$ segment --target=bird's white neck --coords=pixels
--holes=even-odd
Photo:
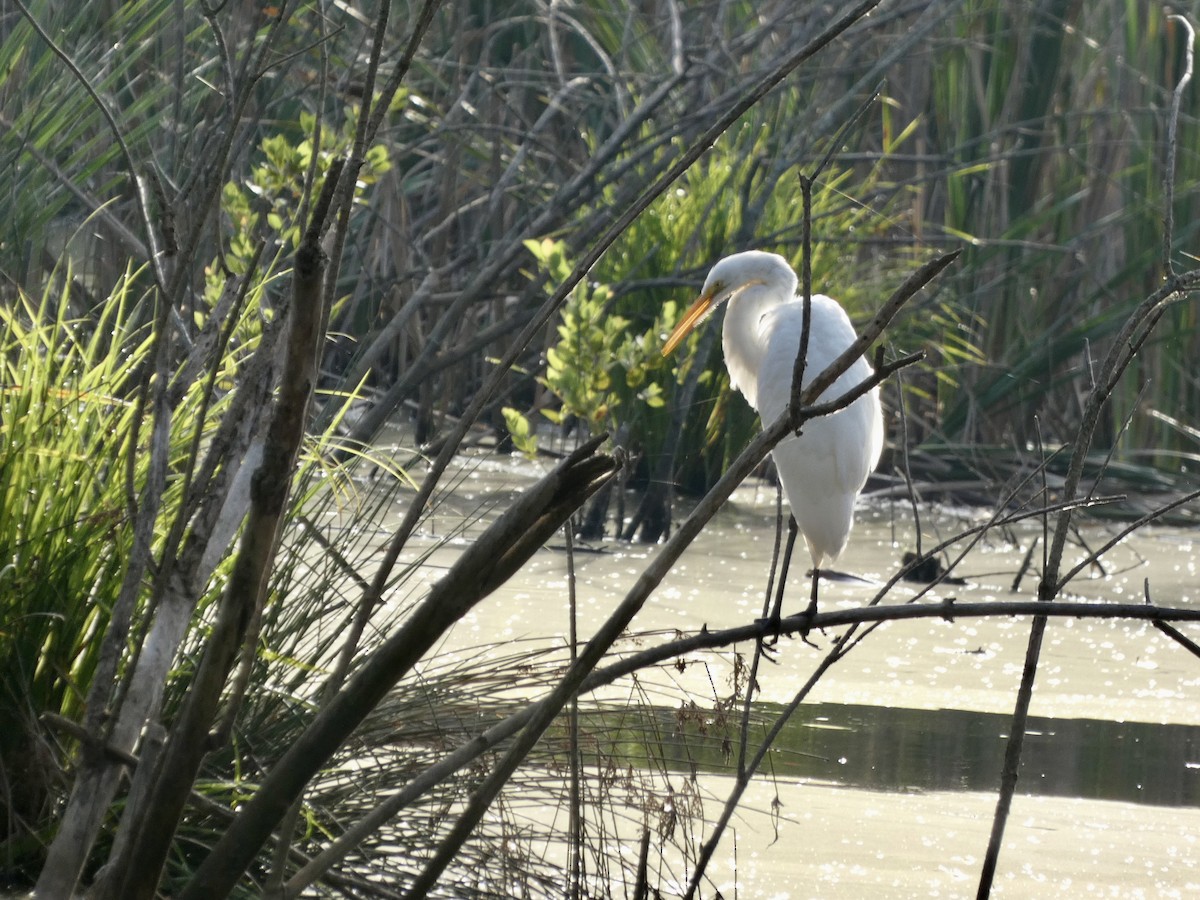
[[[752,284],[740,291],[730,299],[722,332],[724,357],[732,385],[740,391],[755,410],[759,409],[757,394],[758,373],[765,352],[768,335],[763,328],[763,317],[782,302],[779,291],[770,289],[760,284]],[[785,296],[790,301],[794,296],[794,286]]]

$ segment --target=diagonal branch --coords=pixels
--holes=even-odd
[[[1165,172],[1164,251],[1165,282],[1139,305],[1122,327],[1089,394],[1082,419],[1076,433],[1067,476],[1062,491],[1063,498],[1069,502],[1077,496],[1084,467],[1101,413],[1118,381],[1136,357],[1143,341],[1161,318],[1167,306],[1195,288],[1200,279],[1197,272],[1176,275],[1170,258],[1173,233],[1174,158],[1181,93],[1192,77],[1192,27],[1186,22],[1189,36],[1186,69],[1176,86],[1168,124],[1168,161]],[[1006,824],[1017,782],[1027,719],[1047,621],[1046,617],[1035,617],[1031,625],[1021,679],[1016,698],[990,836],[981,870],[977,896],[982,899],[990,896]],[[1072,519],[1072,509],[1066,507],[1057,519],[1052,543],[1046,556],[1038,591],[1039,601],[1048,602],[1057,597],[1067,579],[1060,580],[1059,573]]]
[[[162,267],[162,261],[155,230],[147,203],[146,191],[140,175],[138,165],[119,125],[114,114],[84,73],[69,55],[54,40],[35,17],[22,0],[13,1],[39,36],[62,62],[80,84],[104,118],[123,157],[132,188],[142,226],[146,233],[149,262],[160,292],[165,295],[167,291],[167,276]]]
[[[388,692],[441,637],[448,628],[516,572],[580,505],[618,472],[619,461],[596,452],[603,434],[579,448],[543,479],[523,493],[456,562],[400,627],[324,707],[317,717],[268,774],[259,789],[198,869],[180,900],[199,900],[228,894],[306,784]]]
[[[404,546],[424,514],[426,506],[463,438],[529,344],[541,331],[581,280],[632,222],[708,150],[718,137],[793,71],[825,47],[878,4],[881,0],[862,0],[807,44],[793,53],[741,96],[652,184],[607,228],[548,299],[542,305],[514,340],[505,355],[492,367],[491,374],[451,430],[417,493],[411,500],[405,516],[386,547],[370,589],[362,596],[352,628],[354,635],[362,634],[380,600]],[[495,277],[496,269],[490,268],[481,273],[464,291],[461,300]],[[344,670],[356,649],[356,641],[348,641],[338,666]]]
[[[469,802],[468,806],[427,866],[410,887],[408,897],[424,897],[472,831],[504,784],[568,701],[648,599],[650,594],[715,512],[743,480],[794,427],[793,417],[786,411],[770,427],[765,429],[743,452],[662,549],[625,598],[588,643],[559,684],[540,705],[519,738]],[[866,348],[880,336],[904,303],[958,256],[955,251],[919,268],[892,296],[851,347],[815,378],[801,399],[808,404],[856,360]],[[831,410],[847,406],[855,396],[874,387],[893,370],[885,366],[829,406]],[[803,408],[800,425],[814,413]]]
[[[811,620],[804,616],[783,618],[780,629],[783,634],[799,633],[806,628],[821,629],[927,619],[950,621],[980,618],[1048,616],[1058,618],[1148,621],[1172,636],[1180,634],[1169,622],[1200,622],[1200,611],[1192,607],[1169,607],[1134,603],[1017,601],[960,603],[950,599],[932,603],[879,605],[818,612]],[[287,883],[287,896],[297,896],[389,820],[440,783],[527,727],[541,703],[531,703],[450,752],[354,823]],[[589,693],[639,671],[695,652],[718,650],[777,633],[765,620],[725,629],[705,630],[639,651],[592,672],[580,686],[579,694]],[[1196,647],[1184,635],[1185,646]]]
[[[250,509],[238,554],[201,660],[167,744],[135,833],[105,884],[104,896],[145,900],[153,897],[182,811],[210,742],[206,735],[214,719],[231,669],[264,600],[297,454],[305,432],[311,395],[316,383],[317,361],[324,315],[323,280],[325,257],[319,243],[320,221],[327,213],[338,171],[332,170],[309,228],[295,255],[291,319],[281,384],[263,450],[263,458],[252,483]]]

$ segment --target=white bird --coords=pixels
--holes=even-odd
[[[784,258],[771,252],[747,251],[723,258],[710,270],[701,293],[665,343],[662,354],[668,355],[713,308],[729,301],[723,329],[723,353],[731,382],[758,412],[764,425],[773,423],[789,408],[795,361],[799,352],[804,316],[803,298],[796,296],[797,276]],[[853,521],[855,499],[878,462],[885,435],[877,386],[840,411],[805,422],[799,435],[786,438],[771,451],[796,525],[804,536],[813,562],[812,591],[807,614],[815,614],[820,566],[837,558],[846,546]],[[856,332],[840,303],[825,295],[812,295],[808,350],[803,379],[805,387],[856,339]],[[872,368],[861,356],[821,395],[818,402],[834,400],[871,376]],[[778,623],[778,599],[771,619]]]

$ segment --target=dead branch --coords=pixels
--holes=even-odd
[[[392,637],[388,638],[322,711],[265,778],[263,784],[200,867],[181,895],[181,900],[199,900],[228,893],[308,781],[401,678],[443,635],[446,629],[515,573],[585,500],[618,472],[619,461],[595,451],[603,439],[602,435],[581,447],[535,485],[524,492],[462,555]]]
[[[125,810],[138,824],[125,852],[116,862],[100,891],[100,897],[153,898],[180,815],[202,761],[210,746],[206,733],[213,723],[231,667],[259,615],[286,507],[294,466],[307,424],[308,405],[316,382],[318,354],[324,318],[323,280],[325,256],[318,241],[322,220],[327,214],[338,172],[333,170],[295,260],[291,317],[282,377],[260,464],[252,482],[250,510],[238,554],[203,656],[157,770],[143,810]]]
[[[1070,501],[1077,496],[1084,465],[1101,413],[1118,381],[1135,358],[1143,342],[1159,321],[1168,305],[1184,296],[1200,282],[1200,273],[1175,274],[1171,259],[1171,244],[1173,240],[1173,215],[1169,208],[1165,211],[1164,262],[1166,278],[1163,285],[1139,305],[1121,329],[1088,395],[1083,417],[1073,443],[1070,465],[1061,496]],[[1001,783],[988,844],[981,870],[977,897],[989,897],[1008,816],[1016,788],[1026,726],[1047,618],[1038,615],[1032,622],[1001,774]],[[1045,559],[1038,591],[1039,600],[1048,604],[1058,595],[1066,581],[1058,577],[1072,518],[1072,509],[1066,508],[1058,516],[1051,545]],[[1166,151],[1168,164],[1164,176],[1168,201],[1174,194],[1174,171],[1179,103],[1175,102],[1171,107]],[[1194,35],[1189,22],[1187,66],[1175,89],[1176,101],[1191,78],[1191,45]]]

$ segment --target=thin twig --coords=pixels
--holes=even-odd
[[[579,741],[579,711],[577,698],[572,698],[568,711],[569,765],[570,769],[569,826],[569,882],[568,897],[581,897],[580,889],[582,876],[583,833],[583,809],[581,787],[582,752]],[[577,598],[573,540],[575,524],[572,518],[564,526],[566,554],[568,597],[568,627],[569,661],[574,665],[578,654],[577,611]]]
[[[524,493],[470,546],[407,618],[332,698],[265,777],[258,791],[243,807],[238,818],[196,870],[191,881],[180,894],[181,900],[200,900],[228,894],[306,784],[387,693],[444,634],[447,629],[515,573],[578,507],[617,473],[618,461],[596,452],[605,435],[590,440]]]
[[[799,706],[828,670],[847,653],[845,643],[846,635],[843,635],[815,668],[805,683],[779,715],[744,772],[739,773],[718,819],[714,825],[708,839],[702,846],[685,894],[685,900],[690,900],[694,895],[734,813],[740,804],[741,798],[778,735]]]
[[[749,741],[750,719],[760,663],[763,657],[766,638],[764,636],[755,642],[755,648],[746,683],[746,691],[742,711],[737,768],[738,773],[744,772]],[[779,578],[781,594],[784,575],[780,572],[781,548],[784,523],[782,484],[776,483],[776,524],[774,541],[766,588],[762,616],[765,621],[771,612],[775,590],[775,581]]]
[[[1070,581],[1086,568],[1094,563],[1110,549],[1114,547],[1135,531],[1159,519],[1171,511],[1200,497],[1200,489],[1181,496],[1149,512],[1123,527],[1097,550],[1090,553],[1059,580],[1055,593],[1060,593]]]
[[[897,372],[895,381],[897,400],[896,405],[900,423],[900,449],[903,461],[902,470],[906,488],[906,495],[909,501],[913,518],[914,540],[914,552],[918,557],[922,557],[922,528],[919,501],[914,483],[912,479],[908,427],[907,407],[904,389],[903,373]]]
[[[404,517],[382,554],[370,592],[362,597],[353,628],[361,633],[376,608],[402,550],[424,514],[426,506],[447,466],[458,451],[459,443],[526,347],[542,329],[592,267],[633,221],[710,148],[717,138],[791,72],[826,46],[854,22],[876,6],[881,0],[863,0],[814,39],[791,55],[742,95],[652,184],[625,209],[578,261],[573,269],[512,342],[511,348],[493,367],[490,375],[450,432],[441,451],[434,460],[418,492],[410,501]],[[468,290],[461,296],[468,297],[472,293]],[[338,664],[348,666],[348,659]]]
[[[802,257],[801,292],[803,311],[801,337],[794,363],[790,407],[794,417],[798,417],[800,396],[807,359],[811,328],[812,266],[811,230],[812,226],[812,189],[841,145],[843,137],[862,117],[879,96],[879,87],[842,125],[829,143],[826,152],[818,162],[811,174],[800,173],[799,178],[802,195]]]
[[[1164,207],[1163,270],[1169,276],[1174,274],[1173,254],[1174,236],[1174,212],[1176,161],[1178,145],[1178,125],[1183,95],[1192,78],[1193,72],[1195,31],[1188,18],[1182,15],[1169,15],[1168,20],[1179,23],[1186,33],[1184,70],[1173,89],[1166,141],[1166,160],[1164,170]]]
[[[51,50],[64,64],[86,92],[105,120],[122,155],[135,199],[141,225],[146,235],[147,258],[161,294],[167,295],[167,279],[157,247],[157,238],[139,173],[139,167],[112,110],[99,94],[86,75],[73,60],[54,40],[35,17],[22,0],[14,0],[15,5],[19,8],[26,19]]]
[[[1174,102],[1168,132],[1168,163],[1164,177],[1167,208],[1164,212],[1164,267],[1166,282],[1138,306],[1122,328],[1088,397],[1082,420],[1077,430],[1070,463],[1062,494],[1068,502],[1077,496],[1084,466],[1102,410],[1117,382],[1163,314],[1167,305],[1195,282],[1196,274],[1176,275],[1170,258],[1173,239],[1174,148],[1179,104]],[[1047,619],[1039,615],[1032,620],[1023,669],[1010,728],[992,828],[980,875],[977,898],[990,897],[1006,825],[1016,787],[1028,713]],[[1059,579],[1059,570],[1072,520],[1072,511],[1065,508],[1058,518],[1051,545],[1044,548],[1044,565],[1038,592],[1039,602],[1048,603],[1056,598],[1066,582]],[[1187,67],[1181,82],[1184,86],[1191,77],[1191,27],[1188,23],[1189,43]],[[1177,84],[1175,100],[1179,100],[1181,87]]]
[[[471,833],[505,783],[586,677],[623,631],[680,554],[688,546],[715,511],[767,453],[795,427],[791,417],[786,411],[746,449],[666,544],[629,593],[585,647],[577,661],[550,695],[540,704],[533,718],[477,792],[433,857],[408,890],[411,898],[424,896]],[[870,325],[843,354],[814,379],[801,400],[810,402],[858,358],[852,351],[864,341],[867,345],[875,340],[907,300],[955,258],[954,254],[921,268],[890,297]],[[829,412],[846,406],[857,396],[870,390],[891,373],[886,366],[828,405]]]
[[[797,434],[800,429],[800,396],[803,389],[811,329],[812,283],[811,250],[812,179],[802,173],[799,177],[802,194],[802,271],[801,275],[802,325],[799,344],[793,367],[789,406]]]

